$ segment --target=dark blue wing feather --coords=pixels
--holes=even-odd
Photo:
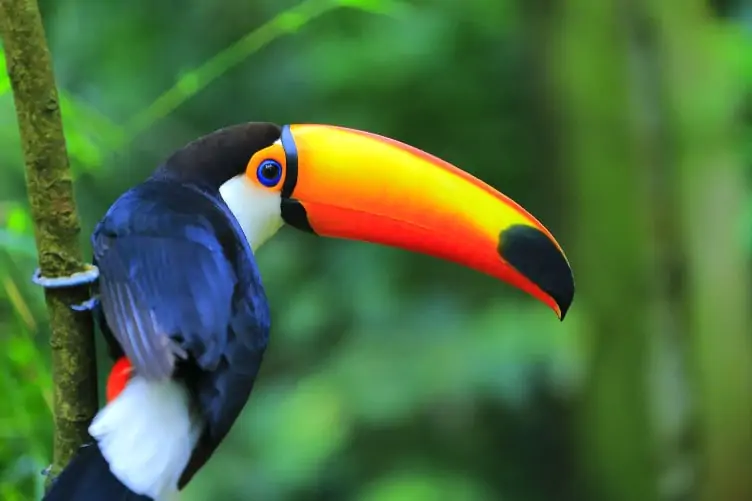
[[[109,215],[116,213],[116,217],[104,218],[93,238],[94,252],[101,274],[99,287],[103,311],[113,333],[138,372],[146,377],[166,377],[172,374],[175,356],[183,350],[200,350],[201,362],[215,363],[217,353],[210,350],[204,353],[203,346],[223,346],[231,320],[232,299],[237,282],[236,274],[226,256],[209,219],[170,210],[170,205],[144,201],[137,189],[131,196],[125,196],[115,204]],[[132,216],[123,221],[121,212]]]
[[[101,270],[100,293],[103,310],[113,333],[138,372],[146,377],[166,377],[172,375],[174,355],[180,354],[180,347],[188,351],[199,349],[201,353],[199,363],[210,371],[217,357],[216,347],[224,345],[231,320],[232,300],[237,280],[234,270],[218,246],[177,236],[159,237],[144,235],[129,235],[110,239],[107,243],[108,251],[96,257]]]
[[[150,181],[128,192],[115,202],[92,236],[95,260],[100,269],[99,295],[106,326],[140,375],[153,378],[180,377],[189,388],[207,423],[207,427],[181,479],[181,487],[202,466],[228,432],[250,395],[268,340],[270,317],[267,301],[252,253],[236,221],[217,194],[215,198],[190,187],[175,183]]]

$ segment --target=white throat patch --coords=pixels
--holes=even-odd
[[[255,185],[242,174],[224,183],[219,190],[222,197],[238,221],[251,247],[254,252],[283,226],[283,221],[281,215],[281,193],[268,190]]]

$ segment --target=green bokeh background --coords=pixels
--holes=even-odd
[[[555,233],[571,259],[579,289],[567,320],[561,324],[544,305],[490,278],[436,259],[361,243],[319,239],[287,228],[259,251],[258,258],[274,316],[272,340],[254,394],[227,441],[186,491],[184,500],[531,501],[750,501],[752,497],[752,362],[749,285],[750,205],[747,174],[751,158],[752,4],[747,2],[576,0],[185,0],[111,2],[44,0],[40,4],[55,65],[86,250],[92,227],[119,194],[146,177],[169,153],[191,139],[225,125],[248,120],[333,123],[391,136],[437,155],[478,176],[524,205]],[[51,460],[49,332],[41,291],[29,283],[36,257],[25,191],[22,157],[9,83],[0,72],[0,500],[38,500],[44,482],[39,473]],[[101,376],[109,369],[102,353]]]

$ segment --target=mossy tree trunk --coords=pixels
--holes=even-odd
[[[63,132],[57,92],[44,30],[36,0],[0,0],[0,29],[6,57],[6,64],[12,87],[26,166],[26,181],[42,275],[46,277],[64,277],[84,270],[79,242],[80,226],[73,195],[72,182]],[[92,314],[74,312],[69,306],[85,301],[90,293],[88,285],[44,290],[51,326],[52,370],[54,382],[54,411],[55,425],[54,458],[51,478],[63,467],[87,438],[87,428],[98,407]]]

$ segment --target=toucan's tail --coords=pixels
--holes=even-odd
[[[98,446],[94,442],[93,444],[82,447],[69,464],[56,479],[43,501],[153,501],[152,498],[136,494],[117,479],[112,473]]]

